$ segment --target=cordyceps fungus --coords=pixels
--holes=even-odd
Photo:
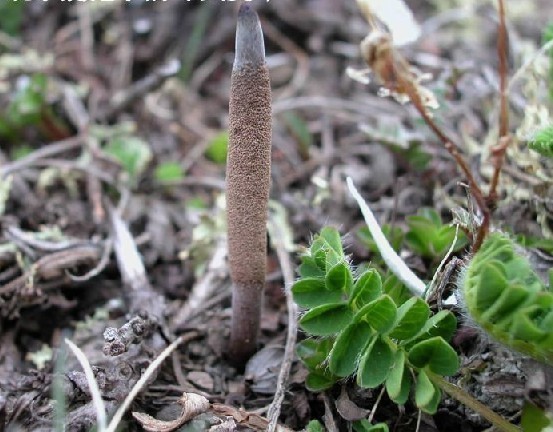
[[[239,9],[237,22],[235,56],[232,73],[229,109],[229,143],[227,163],[226,186],[229,264],[233,288],[231,336],[229,350],[229,360],[239,367],[255,352],[259,328],[266,271],[266,258],[267,238],[266,227],[270,181],[271,155],[271,93],[268,69],[266,64],[263,35],[257,13],[248,5],[243,4]]]

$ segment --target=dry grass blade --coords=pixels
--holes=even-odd
[[[104,402],[102,398],[101,393],[95,378],[94,373],[88,360],[82,350],[73,343],[69,339],[65,339],[65,342],[69,347],[78,360],[85,374],[92,398],[93,404],[96,412],[97,426],[99,432],[103,432],[106,431],[106,411]]]
[[[275,395],[267,413],[269,423],[267,430],[270,432],[274,432],[277,428],[282,403],[284,399],[286,388],[291,366],[294,356],[297,334],[298,308],[292,297],[291,288],[294,281],[294,273],[292,261],[286,247],[285,240],[286,236],[287,220],[284,209],[280,207],[282,217],[269,217],[269,232],[273,246],[275,247],[283,275],[285,287],[286,301],[288,312],[288,330],[283,361],[279,373]]]
[[[369,207],[356,189],[351,178],[347,177],[347,185],[352,196],[356,201],[365,219],[365,221],[383,259],[386,264],[392,273],[398,277],[414,295],[421,296],[424,294],[426,287],[425,283],[413,273],[405,263],[393,249],[383,233],[377,221]]]
[[[155,371],[161,364],[178,346],[184,339],[180,337],[162,351],[159,355],[149,366],[130,392],[122,404],[115,413],[105,432],[115,432],[124,414],[130,406],[132,402]]]

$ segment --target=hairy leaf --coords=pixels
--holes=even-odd
[[[357,382],[361,387],[370,388],[374,388],[383,383],[387,378],[390,372],[394,362],[394,352],[389,343],[378,335],[368,346],[365,351],[360,360],[357,378]]]
[[[342,330],[352,321],[353,313],[347,304],[343,303],[338,303],[336,304],[327,304],[316,307],[307,312],[299,321],[301,327],[306,331],[316,336],[325,336],[335,334]]]

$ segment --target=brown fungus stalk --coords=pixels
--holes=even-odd
[[[243,366],[245,362],[256,350],[266,272],[266,226],[270,181],[271,155],[271,93],[268,69],[266,64],[263,35],[257,14],[249,5],[243,4],[239,9],[237,22],[235,56],[232,72],[229,111],[229,143],[227,163],[226,187],[229,265],[233,286],[231,334],[229,350],[229,360],[237,366]]]

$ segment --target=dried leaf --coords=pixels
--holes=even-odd
[[[170,421],[164,421],[156,419],[149,415],[144,413],[134,412],[132,414],[134,418],[138,421],[147,432],[170,432],[175,430],[191,419],[208,410],[209,406],[209,401],[203,396],[192,393],[183,393],[182,397],[177,401],[183,408],[181,414],[177,419]]]

